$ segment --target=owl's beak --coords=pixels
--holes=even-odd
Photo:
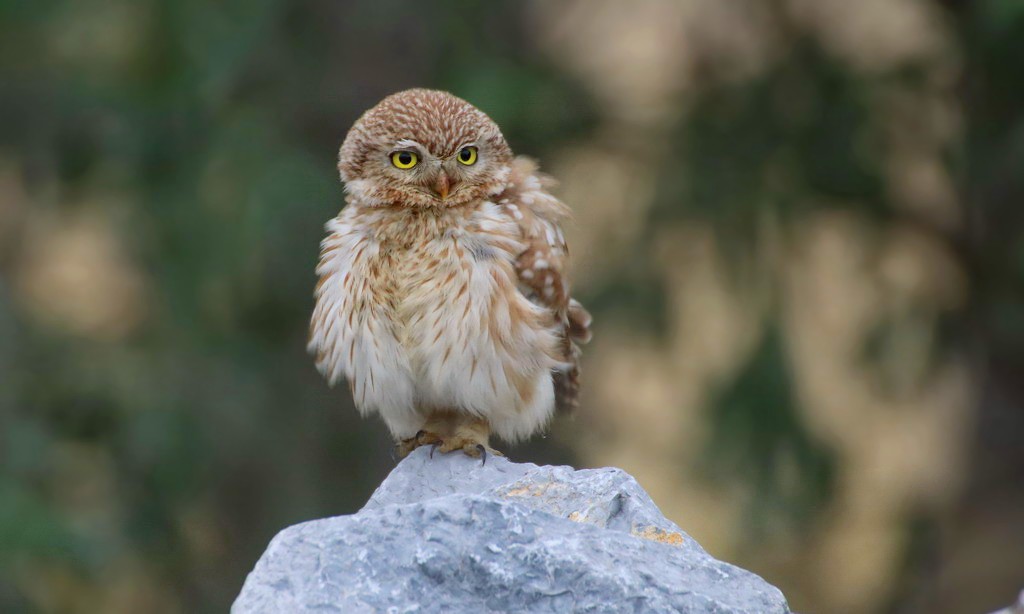
[[[451,185],[450,180],[447,174],[444,170],[441,170],[439,175],[433,187],[434,192],[443,200],[447,198],[450,190]]]

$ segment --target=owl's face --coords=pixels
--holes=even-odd
[[[340,150],[339,169],[347,191],[365,204],[374,206],[433,207],[451,207],[485,199],[502,191],[507,180],[512,154],[498,127],[490,118],[467,102],[448,93],[434,90],[412,89],[391,95],[365,113],[350,130]]]

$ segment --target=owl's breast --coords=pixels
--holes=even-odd
[[[324,286],[319,290],[310,349],[329,349],[317,356],[324,373],[344,373],[350,380],[357,406],[365,411],[378,410],[385,417],[432,408],[456,408],[484,415],[497,411],[514,412],[523,407],[549,403],[551,383],[550,370],[555,364],[557,340],[551,312],[530,302],[518,289],[514,261],[523,248],[517,228],[486,202],[477,210],[420,225],[416,218],[363,230],[355,225],[337,236],[338,254],[322,260],[320,273]],[[324,250],[334,247],[329,239]]]
[[[452,349],[453,338],[459,337],[467,345],[474,334],[479,336],[485,328],[487,311],[496,302],[512,300],[511,296],[503,297],[501,279],[513,279],[514,251],[495,244],[476,228],[454,225],[441,232],[414,243],[392,250],[384,258],[389,262],[381,269],[390,271],[380,288],[394,307],[392,315],[396,334],[403,346],[408,349],[415,365],[420,365],[438,357],[444,362],[445,350]],[[460,336],[459,330],[468,331]]]

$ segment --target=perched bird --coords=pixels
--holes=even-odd
[[[338,167],[347,193],[347,205],[326,226],[328,235],[322,243],[308,349],[316,356],[317,367],[332,384],[345,376],[361,414],[380,413],[403,456],[420,445],[432,445],[442,452],[461,450],[474,458],[490,452],[489,434],[514,443],[544,428],[556,408],[571,409],[578,403],[579,344],[589,340],[590,315],[569,293],[566,244],[560,224],[570,215],[567,207],[548,192],[552,182],[528,159],[514,157],[498,126],[488,116],[464,100],[443,91],[412,89],[388,96],[354,123],[340,150]]]

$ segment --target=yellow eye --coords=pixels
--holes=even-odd
[[[457,155],[459,162],[467,166],[472,165],[477,161],[477,148],[472,146],[468,146],[461,149]]]
[[[418,157],[415,153],[407,151],[400,151],[392,154],[391,156],[391,160],[394,166],[400,169],[409,169],[414,167],[418,162]]]

